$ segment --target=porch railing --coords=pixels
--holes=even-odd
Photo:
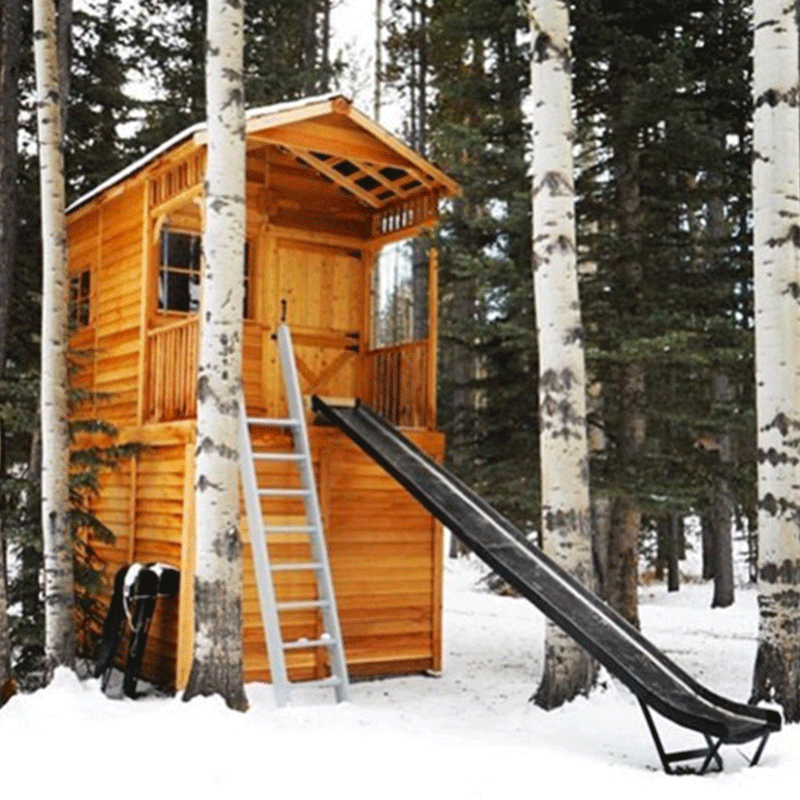
[[[199,325],[197,316],[191,316],[148,331],[147,358],[146,418],[150,421],[166,421],[195,418],[196,414],[197,386],[198,340]]]
[[[431,360],[435,356],[428,339],[411,342],[367,351],[356,361],[360,367],[356,382],[361,388],[361,399],[395,425],[433,430],[436,426],[435,367]],[[199,321],[197,316],[191,316],[148,331],[145,401],[146,409],[145,419],[150,422],[163,422],[195,418],[197,402],[197,377]],[[277,414],[280,391],[270,392],[263,384],[267,374],[262,372],[261,381],[247,382],[248,404],[264,405],[269,413]],[[250,359],[264,371],[266,365],[265,353],[269,346],[268,331],[258,326],[258,330],[246,331],[246,345],[251,348]],[[342,366],[337,358],[320,374],[308,379],[310,391],[324,393],[328,379],[335,375],[333,368]]]
[[[364,358],[364,375],[365,403],[395,425],[429,429],[435,427],[435,388],[432,384],[428,340],[420,340],[368,351]]]

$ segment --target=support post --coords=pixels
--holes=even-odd
[[[667,753],[660,738],[653,718],[647,705],[639,698],[639,703],[644,715],[665,773],[672,774],[694,773],[700,775],[705,774],[713,762],[720,773],[723,769],[723,763],[718,751],[722,743],[721,739],[714,740],[710,735],[704,734],[707,746],[703,748]],[[704,759],[699,769],[695,770],[688,768],[680,768],[676,770],[671,765],[675,763],[700,758]]]
[[[428,430],[435,430],[437,426],[437,365],[438,343],[438,252],[434,246],[429,251],[428,294],[428,330],[427,381],[426,426]]]

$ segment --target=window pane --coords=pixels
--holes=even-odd
[[[78,274],[71,275],[69,279],[69,295],[68,324],[70,332],[74,332],[80,328],[88,326],[90,321],[90,269],[86,268]]]
[[[162,234],[162,266],[166,266],[194,271],[199,271],[200,267],[201,243],[200,237],[193,234],[176,232],[165,230]]]
[[[201,236],[194,234],[171,231],[165,228],[161,236],[161,263],[158,286],[158,309],[164,311],[195,312],[199,310],[200,294]]]
[[[190,287],[190,275],[186,273],[174,272],[165,270],[160,274],[159,289],[159,309],[181,311],[187,312],[191,310],[192,302]]]
[[[376,262],[373,275],[373,321],[373,346],[379,347],[388,346],[418,339],[423,339],[427,336],[428,256],[419,240],[404,240],[385,246],[381,251]]]

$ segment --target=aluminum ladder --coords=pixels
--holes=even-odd
[[[239,399],[241,411],[239,430],[240,466],[254,566],[274,692],[277,706],[285,706],[289,701],[292,687],[333,687],[338,702],[348,700],[349,684],[343,644],[314,474],[303,403],[289,328],[283,323],[276,334],[289,414],[288,418],[247,418],[243,393]],[[311,650],[315,648],[328,648],[331,677],[315,680],[293,681],[288,680],[285,653],[292,650]],[[315,639],[284,640],[281,632],[280,611],[319,610],[322,620],[322,633]],[[266,526],[260,498],[279,498],[303,498],[307,524]],[[315,575],[316,597],[277,603],[273,578],[276,572],[309,572]],[[268,543],[270,536],[289,533],[308,537],[312,561],[271,562]],[[258,460],[276,463],[294,463],[299,470],[300,488],[259,487],[255,464]],[[294,442],[294,452],[254,452],[249,428],[256,426],[291,430]]]

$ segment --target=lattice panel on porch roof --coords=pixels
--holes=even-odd
[[[284,149],[306,164],[335,182],[371,208],[380,209],[393,202],[407,198],[435,185],[435,179],[412,167],[377,163],[350,157],[343,157],[294,146],[284,146]]]

